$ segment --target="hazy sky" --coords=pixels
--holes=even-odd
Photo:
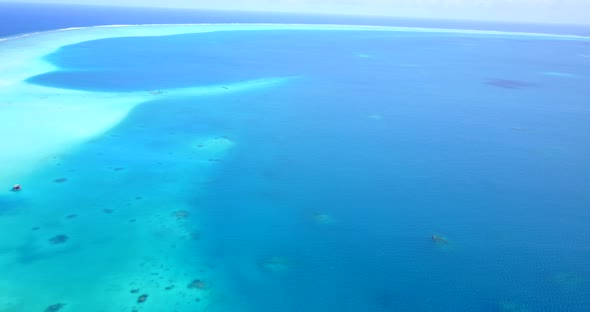
[[[590,0],[30,0],[26,2],[43,2],[115,5],[213,9],[268,11],[297,12],[310,12],[319,13],[377,15],[404,17],[444,18],[482,20],[520,21],[537,22],[590,24]],[[15,2],[18,0],[0,0],[0,2]]]

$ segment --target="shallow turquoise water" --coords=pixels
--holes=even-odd
[[[32,83],[70,89],[125,92],[230,83],[268,77],[293,77],[285,84],[271,88],[207,97],[156,100],[142,104],[112,130],[58,157],[24,182],[27,192],[0,196],[1,214],[29,213],[36,223],[22,225],[41,228],[26,233],[28,243],[18,248],[9,278],[21,275],[24,292],[27,282],[60,279],[65,285],[88,284],[103,273],[121,270],[124,266],[109,269],[109,263],[147,254],[134,278],[110,282],[130,303],[118,304],[110,311],[157,310],[149,305],[160,297],[177,311],[201,310],[194,297],[206,298],[208,311],[581,311],[590,310],[590,210],[590,139],[590,59],[588,42],[479,35],[333,31],[234,31],[160,37],[105,39],[67,46],[47,58],[62,69],[28,79]],[[219,157],[199,159],[200,138],[233,142]],[[44,298],[44,305],[66,301],[64,311],[73,307],[76,295],[66,285],[61,297]],[[195,278],[203,279],[212,295],[193,292],[186,285]],[[131,289],[149,290],[149,301],[139,305]],[[58,233],[68,235],[68,241],[56,247],[46,241]],[[96,297],[106,296],[103,288],[82,288]],[[176,211],[188,211],[188,218],[177,218]],[[175,286],[168,294],[164,287]]]

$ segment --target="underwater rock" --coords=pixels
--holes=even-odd
[[[570,272],[562,272],[554,275],[553,278],[556,283],[560,287],[571,290],[579,288],[583,283],[583,281],[582,277],[577,274]]]
[[[113,213],[114,211],[115,210],[111,209],[105,208],[107,209],[103,209],[103,212],[109,214]]]
[[[34,231],[36,231],[40,229],[40,227],[37,226],[30,228]]]
[[[12,188],[11,190],[15,192],[21,191],[22,190],[22,186],[19,184],[15,184]]]
[[[191,238],[189,239],[196,240],[200,240],[201,236],[201,233],[200,232],[195,230],[196,231],[192,231],[189,236]]]
[[[521,89],[535,86],[534,84],[526,82],[512,80],[502,79],[488,79],[486,83],[487,84],[496,87],[507,89]]]
[[[61,234],[59,235],[57,235],[49,239],[49,242],[52,244],[62,244],[66,242],[69,239],[67,235]]]
[[[75,218],[79,215],[75,214],[71,214],[69,215],[68,215],[64,218],[71,219]]]
[[[323,224],[328,224],[333,222],[334,221],[332,217],[329,215],[324,213],[316,212],[313,215],[313,219],[316,223]]]
[[[174,285],[170,285],[170,286],[165,287],[165,290],[170,290],[174,288],[175,286]]]
[[[261,264],[261,268],[266,271],[276,273],[285,272],[289,270],[290,266],[290,262],[288,258],[284,257],[275,256],[264,260]]]
[[[447,244],[449,243],[446,237],[438,235],[432,235],[431,238],[434,243],[441,244]]]
[[[181,210],[173,212],[173,215],[178,219],[185,219],[191,214],[188,211],[184,210]]]
[[[529,312],[529,310],[523,306],[523,305],[512,302],[506,301],[508,302],[501,302],[498,306],[498,311],[501,312]]]
[[[45,312],[56,312],[62,309],[65,305],[66,304],[59,303],[48,306],[45,310]]]
[[[207,287],[206,283],[203,281],[199,279],[195,279],[187,285],[187,288],[192,289],[206,289]]]
[[[450,240],[446,237],[441,235],[434,234],[431,236],[431,240],[433,244],[436,249],[442,252],[451,252],[455,250],[457,246],[456,246],[454,242]]]
[[[143,294],[139,296],[137,300],[137,303],[143,303],[147,300],[148,296],[148,294]]]
[[[58,179],[54,179],[53,182],[58,183],[62,183],[67,181],[67,178],[56,178]]]
[[[138,293],[139,291],[139,289],[133,289],[129,292],[132,293]]]

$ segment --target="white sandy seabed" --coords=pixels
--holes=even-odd
[[[62,154],[114,127],[137,105],[156,98],[183,96],[200,97],[278,86],[293,77],[269,77],[251,81],[236,82],[229,84],[166,90],[118,93],[80,91],[46,87],[25,83],[27,78],[54,70],[54,66],[46,62],[43,57],[64,46],[91,40],[117,37],[156,36],[219,31],[248,30],[337,30],[410,31],[488,35],[508,35],[507,33],[491,32],[362,26],[247,24],[203,24],[199,25],[150,25],[77,28],[31,34],[0,40],[0,199],[11,196],[10,187],[16,183],[25,183],[33,173],[49,165],[54,157]],[[194,265],[192,275],[173,269],[177,266],[187,266],[187,262],[166,247],[191,234],[182,228],[181,220],[158,215],[159,205],[173,206],[175,210],[182,210],[186,202],[149,202],[141,210],[147,215],[139,215],[147,222],[132,232],[128,231],[128,219],[108,224],[111,233],[125,232],[126,237],[108,237],[100,229],[103,216],[97,215],[90,227],[78,229],[87,235],[71,242],[74,247],[47,247],[46,237],[39,239],[32,237],[31,228],[23,225],[37,224],[60,231],[61,221],[49,224],[47,220],[56,210],[44,212],[40,209],[0,216],[0,267],[6,270],[0,275],[0,312],[26,311],[42,311],[51,304],[65,302],[64,311],[132,311],[136,294],[129,294],[128,285],[142,281],[151,286],[150,292],[149,303],[140,307],[142,311],[169,311],[170,305],[157,292],[173,292],[177,290],[163,290],[146,281],[146,271],[162,266],[170,268],[168,281],[178,283],[177,288],[186,289],[187,280],[196,275],[208,280],[212,273],[202,273],[208,269]],[[195,144],[208,146],[201,158],[220,158],[234,143],[213,135],[195,139]],[[58,257],[27,263],[17,261],[24,251],[42,256],[48,248],[73,258],[72,263],[89,265],[86,270],[77,269],[76,274]],[[509,35],[566,40],[589,40],[585,37],[513,33]],[[45,194],[40,201],[36,198],[39,207],[60,201]],[[192,311],[194,305],[177,301],[176,311]],[[203,292],[200,307],[206,307],[211,299]],[[84,205],[85,198],[80,195],[70,200]],[[36,184],[32,182],[24,186],[26,192]],[[90,248],[84,248],[86,243],[99,241]],[[177,249],[179,253],[190,254],[190,250]],[[152,256],[162,262],[145,260]],[[111,194],[112,199],[126,194]],[[172,192],[178,185],[168,185]],[[142,250],[141,256],[135,250]]]

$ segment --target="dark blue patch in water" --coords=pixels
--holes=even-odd
[[[24,200],[19,198],[17,193],[13,193],[13,194],[6,196],[0,196],[0,216],[8,214],[17,213],[19,207],[24,206]]]
[[[390,32],[359,35],[350,32],[332,31],[235,31],[223,32],[156,37],[116,38],[90,41],[64,47],[46,59],[61,69],[29,78],[28,82],[55,87],[88,90],[119,91],[145,90],[187,87],[199,85],[220,84],[267,77],[307,75],[320,75],[329,72],[336,74],[344,64],[353,72],[363,63],[358,62],[357,53],[371,53],[375,51],[385,51],[391,55],[397,47],[394,41],[388,40],[397,35]],[[327,56],[323,51],[337,47],[336,53]]]

